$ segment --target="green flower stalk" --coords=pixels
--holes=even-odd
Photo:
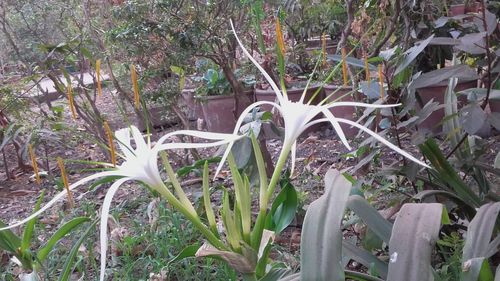
[[[125,161],[113,168],[113,164],[103,163],[109,170],[97,173],[81,179],[68,187],[69,192],[89,182],[99,178],[118,177],[108,190],[104,199],[101,212],[100,235],[101,263],[100,280],[104,280],[105,275],[107,244],[107,225],[111,203],[114,195],[123,184],[128,181],[142,182],[158,193],[170,204],[187,218],[205,237],[210,243],[219,249],[226,251],[227,247],[210,228],[203,223],[175,177],[165,154],[163,158],[170,181],[174,188],[175,194],[171,192],[162,179],[158,167],[158,154],[163,151],[171,149],[200,148],[214,147],[237,141],[241,136],[236,135],[184,130],[174,132],[164,135],[153,147],[150,142],[146,142],[140,131],[135,127],[126,128],[116,131],[115,135],[121,155]],[[13,228],[26,223],[44,212],[69,193],[63,191],[54,196],[47,204],[23,220],[0,229],[0,231]],[[206,143],[164,143],[171,137],[177,135],[188,135],[213,141]],[[135,145],[132,145],[132,139]]]

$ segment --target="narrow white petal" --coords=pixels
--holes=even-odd
[[[280,105],[284,99],[284,98],[281,92],[278,87],[270,76],[251,55],[246,49],[238,37],[233,24],[232,20],[230,20],[231,27],[234,35],[243,52],[249,59],[259,70],[266,79],[269,84],[276,94],[278,99],[280,102]]]
[[[26,218],[18,222],[5,227],[0,229],[0,231],[10,229],[24,224],[43,213],[44,212],[62,198],[67,196],[67,191],[62,191],[53,197],[47,204],[42,207],[37,211]],[[117,175],[115,171],[107,171],[105,172],[101,172],[84,178],[69,186],[69,189],[72,190],[85,183],[98,178],[103,177],[109,176],[113,176]]]
[[[147,143],[145,141],[143,136],[141,132],[137,127],[133,126],[131,126],[130,129],[130,131],[134,140],[136,149],[136,151],[145,151],[149,149],[149,147]]]
[[[370,135],[376,139],[396,152],[400,154],[418,164],[427,168],[430,168],[430,166],[411,155],[385,139],[376,133],[365,127],[355,122],[346,119],[340,118],[336,118],[340,122],[345,123],[358,128],[362,130]]]
[[[281,112],[281,107],[277,104],[273,102],[265,101],[259,101],[261,102],[256,102],[249,106],[245,109],[237,120],[235,128],[233,132],[234,135],[238,134],[240,128],[247,114],[249,114],[255,107],[266,104],[270,105],[276,108]],[[222,168],[234,144],[234,141],[231,141],[228,145],[220,161],[215,173],[214,174],[214,181],[222,169]]]
[[[129,128],[126,128],[115,131],[115,138],[121,151],[125,158],[125,159],[129,159],[129,158],[134,156],[134,151],[132,147],[131,146],[131,141],[130,130]]]
[[[336,117],[331,113],[329,109],[326,108],[322,111],[326,118],[329,120],[337,134],[346,148],[349,150],[351,150],[351,148],[343,131]]]
[[[352,106],[370,108],[388,108],[397,107],[401,105],[402,104],[372,104],[357,102],[334,102],[326,105],[327,108],[330,108],[342,106]]]
[[[108,242],[107,233],[107,226],[109,214],[110,206],[114,195],[120,186],[130,178],[124,178],[119,180],[112,184],[105,196],[103,203],[101,212],[100,227],[100,253],[101,257],[100,266],[100,280],[104,281],[105,276],[106,260],[106,255]]]

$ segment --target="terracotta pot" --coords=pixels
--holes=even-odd
[[[236,122],[233,112],[234,108],[234,98],[232,95],[226,96],[211,96],[203,97],[201,105],[206,126],[208,131],[212,132],[229,133],[233,132]],[[241,112],[253,102],[253,90],[251,91],[246,91],[245,94],[248,98],[247,100],[243,99],[238,99],[239,102],[237,115],[241,114]]]
[[[255,95],[256,101],[270,101],[275,102],[276,98],[275,92],[270,88],[265,90],[259,89],[255,89]],[[287,95],[288,99],[295,102],[299,101],[304,91],[303,87],[294,87],[287,89]],[[313,85],[308,88],[305,97],[305,101],[309,100],[319,88],[319,85]],[[273,131],[268,124],[264,124],[263,128],[267,138],[279,138]],[[324,92],[320,91],[316,97],[312,100],[311,104],[317,104],[321,102],[324,98]],[[314,125],[305,131],[304,134],[307,134],[311,132],[317,131],[321,128],[322,124]],[[261,108],[265,111],[272,111],[272,105],[262,105]],[[282,124],[281,120],[278,116],[274,116],[274,123]],[[319,116],[316,118],[320,118],[323,116]],[[277,111],[276,114],[280,114]]]
[[[329,99],[329,101],[353,101],[352,94],[347,94],[352,91],[352,87],[346,87],[334,85],[325,85],[323,88],[325,93],[325,97],[327,97],[331,94],[334,93]],[[348,106],[341,106],[339,107],[331,108],[330,111],[335,117],[356,121],[356,107]],[[342,129],[347,138],[351,138],[355,137],[359,131],[358,129],[346,124],[340,123]]]
[[[465,14],[466,10],[466,8],[464,4],[457,4],[455,5],[451,5],[448,10],[449,16],[456,16]]]
[[[465,6],[465,13],[476,13],[480,12],[482,7],[481,3],[477,2],[470,2],[466,8]]]
[[[438,85],[434,86],[418,88],[416,93],[421,100],[423,105],[418,104],[418,110],[432,99],[440,104],[444,104],[444,99],[447,85]],[[442,125],[439,125],[442,121],[445,116],[444,108],[442,108],[437,110],[432,113],[421,123],[420,123],[419,127],[431,130],[436,133],[442,132]],[[464,81],[457,84],[455,88],[455,92],[463,91],[464,90],[477,87],[477,81],[475,80],[473,81]],[[458,107],[459,109],[464,106],[467,102],[467,97],[462,95],[458,97]]]

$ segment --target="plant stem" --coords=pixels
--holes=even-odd
[[[265,195],[260,205],[261,206],[258,214],[252,234],[251,240],[253,249],[258,250],[260,245],[265,219],[267,215],[267,208],[271,197],[281,176],[281,172],[286,162],[289,153],[291,149],[291,144],[283,147],[277,162],[272,176]]]
[[[161,193],[163,198],[177,210],[183,214],[205,237],[213,246],[221,250],[228,250],[225,244],[215,236],[206,225],[204,225],[198,217],[194,215],[186,208],[182,204],[168,189],[165,185],[164,185],[159,188],[154,189]]]
[[[248,274],[243,274],[243,281],[257,281],[257,279],[255,273],[252,273]]]

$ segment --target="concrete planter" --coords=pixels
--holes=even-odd
[[[233,132],[236,122],[233,112],[234,108],[234,97],[230,95],[228,96],[211,96],[203,97],[201,103],[202,110],[207,129],[209,132],[229,133]],[[241,114],[241,112],[253,102],[253,90],[245,91],[245,94],[248,99],[238,99],[238,109],[237,115]]]

